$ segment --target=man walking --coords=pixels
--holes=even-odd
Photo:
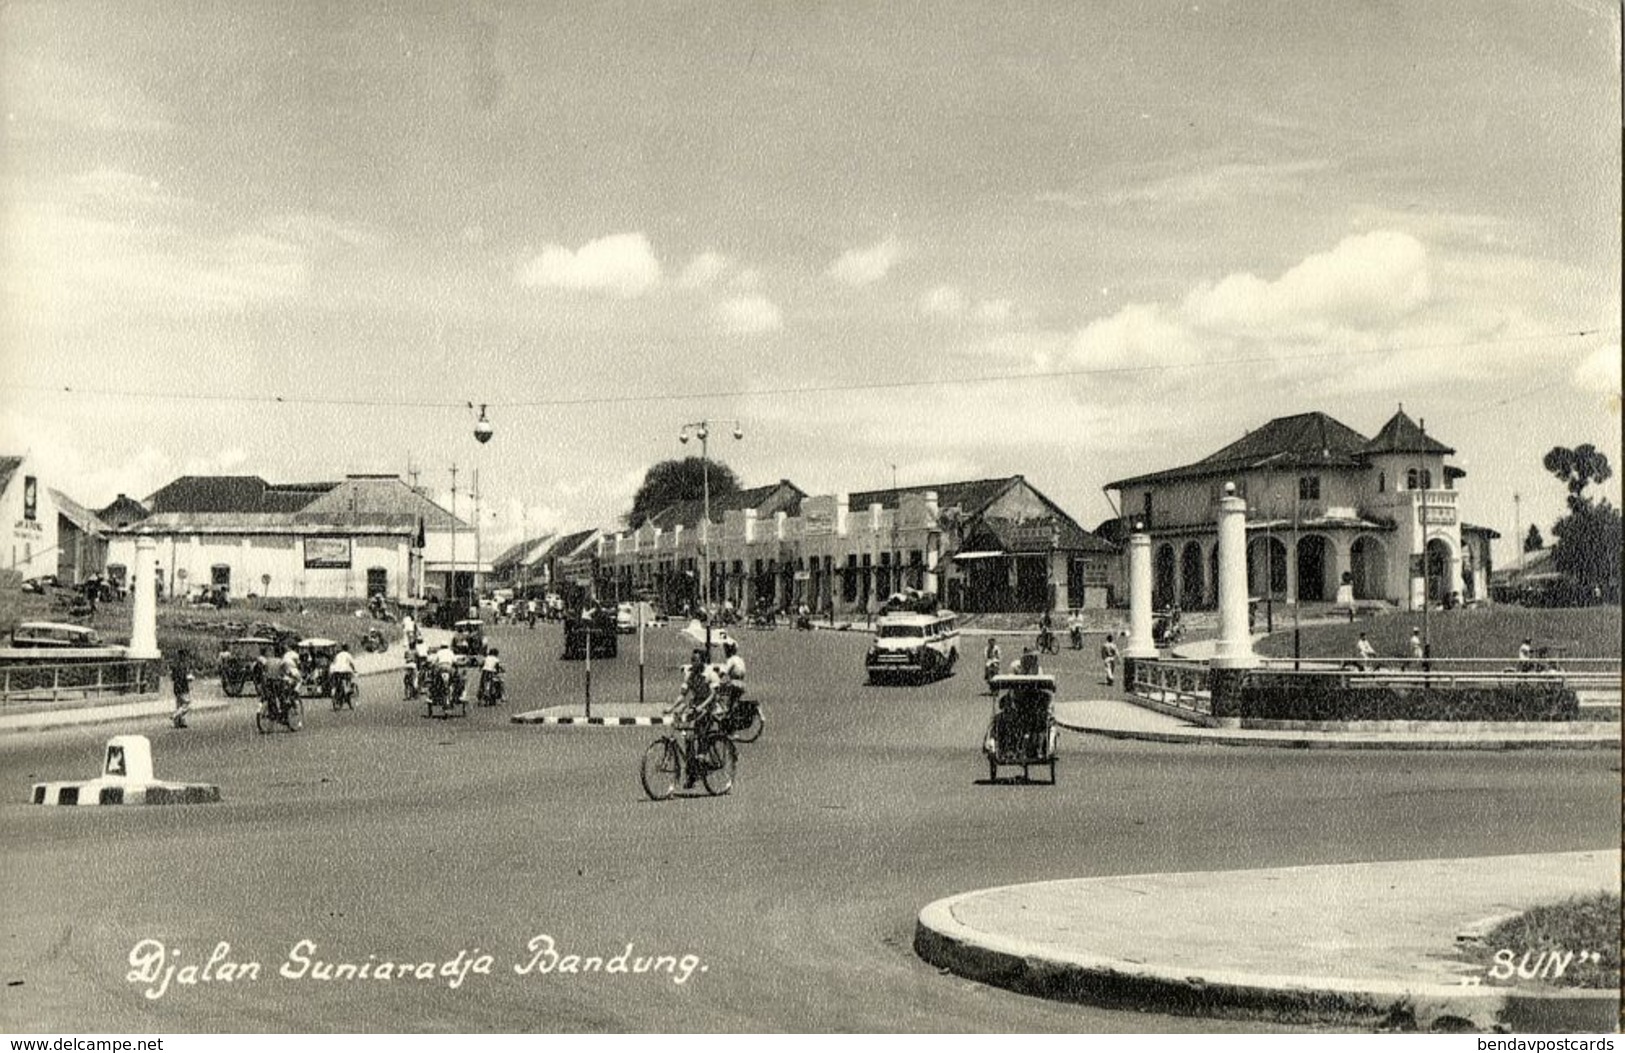
[[[171,676],[176,706],[172,721],[174,728],[188,728],[186,718],[191,708],[190,698],[191,674],[189,653],[184,647],[176,652],[171,669]]]

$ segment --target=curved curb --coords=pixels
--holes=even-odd
[[[977,930],[958,921],[953,912],[956,903],[1000,889],[986,889],[953,896],[928,904],[918,915],[913,949],[922,960],[960,976],[1032,996],[1111,1008],[1329,1025],[1347,1028],[1353,1025],[1405,1030],[1513,1030],[1546,1032],[1613,1032],[1618,1026],[1620,995],[1611,991],[1534,994],[1498,987],[1417,984],[1375,979],[1273,976],[1215,970],[1196,975],[1169,967],[1091,955]]]
[[[31,804],[51,806],[94,806],[196,804],[219,803],[222,799],[218,786],[210,784],[97,779],[87,781],[38,783],[33,786]]]
[[[522,713],[510,717],[510,723],[531,725],[616,727],[633,726],[641,727],[656,726],[668,726],[674,723],[674,718],[669,716],[651,717],[595,717],[573,716],[549,716],[538,713]]]
[[[1279,732],[1263,735],[1214,730],[1192,731],[1156,731],[1092,726],[1062,719],[1058,714],[1055,723],[1072,731],[1114,739],[1190,745],[1239,746],[1308,750],[1471,750],[1494,751],[1525,750],[1620,750],[1621,740],[1618,736],[1518,737],[1471,738],[1422,736],[1383,738],[1349,732],[1321,732],[1317,738],[1304,735],[1289,737]]]

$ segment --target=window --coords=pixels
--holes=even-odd
[[[229,565],[223,564],[216,564],[211,566],[211,586],[215,588],[229,590],[231,583],[231,569]]]
[[[1153,494],[1148,490],[1143,496],[1142,526],[1148,530],[1153,524]]]
[[[1385,472],[1379,472],[1378,485],[1378,492],[1381,493],[1386,491],[1386,477]]]
[[[388,570],[383,567],[372,567],[367,570],[367,581],[366,590],[369,597],[377,595],[388,596]]]
[[[1298,500],[1303,501],[1318,501],[1320,497],[1320,478],[1316,476],[1299,477],[1298,486]]]
[[[1432,482],[1431,471],[1427,469],[1422,469],[1420,477],[1421,479],[1421,488],[1425,490],[1432,489]]]
[[[1419,474],[1417,470],[1413,468],[1407,471],[1406,480],[1406,489],[1411,490],[1415,490],[1419,488]]]

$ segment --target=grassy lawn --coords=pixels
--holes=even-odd
[[[157,631],[159,649],[166,657],[183,645],[193,654],[195,675],[207,676],[215,674],[220,641],[241,634],[242,627],[268,621],[299,633],[301,637],[325,637],[349,644],[358,653],[361,635],[369,628],[379,628],[392,645],[400,643],[399,625],[354,616],[359,603],[339,600],[306,600],[302,612],[298,600],[241,601],[223,610],[164,603],[158,604]],[[41,596],[4,588],[0,593],[0,644],[9,639],[10,630],[23,621],[70,621],[66,614],[65,593]],[[130,639],[132,600],[99,605],[91,624],[107,643],[127,644]]]
[[[1448,611],[1429,611],[1428,626],[1434,656],[1442,658],[1472,658],[1515,659],[1521,640],[1532,637],[1537,647],[1548,646],[1568,658],[1619,658],[1621,654],[1621,608],[1615,607],[1560,609],[1495,606]],[[1358,634],[1365,632],[1380,656],[1407,656],[1411,628],[1422,624],[1417,613],[1389,613],[1345,623],[1311,625],[1302,628],[1302,653],[1304,657],[1344,658],[1354,656]],[[1266,656],[1290,657],[1293,651],[1291,625],[1257,643],[1256,650]],[[1282,623],[1278,607],[1276,622],[1278,630]]]
[[[1472,961],[1484,968],[1484,983],[1498,985],[1532,982],[1528,976],[1519,976],[1516,971],[1521,965],[1526,973],[1540,973],[1533,981],[1554,986],[1617,990],[1620,984],[1621,896],[1616,893],[1601,893],[1532,909],[1498,925],[1463,953]]]

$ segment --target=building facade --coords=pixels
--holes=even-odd
[[[149,515],[109,534],[108,577],[123,583],[133,563],[136,536],[152,536],[157,542],[159,584],[165,595],[220,589],[229,597],[253,595],[364,600],[375,593],[398,600],[451,584],[426,580],[431,541],[449,547],[458,531],[470,543],[470,529],[395,475],[351,475],[341,481],[307,484],[270,484],[257,477],[182,477],[146,499]],[[473,548],[469,545],[469,572],[463,595],[473,594]]]
[[[1456,453],[1400,410],[1370,439],[1319,411],[1278,418],[1196,463],[1109,483],[1105,489],[1118,491],[1124,520],[1142,525],[1153,541],[1153,593],[1156,606],[1211,607],[1216,603],[1217,550],[1214,514],[1225,483],[1233,482],[1248,505],[1248,582],[1251,595],[1306,602],[1386,602],[1417,609],[1424,601],[1475,600],[1488,597],[1489,541],[1495,532],[1461,523],[1457,484],[1466,473],[1446,461]]]
[[[43,484],[30,458],[19,456],[0,456],[0,522],[4,523],[8,539],[4,556],[6,569],[14,571],[24,579],[58,574],[59,532],[58,511],[49,489]]]
[[[1006,478],[809,497],[787,480],[713,501],[710,522],[694,501],[660,513],[638,529],[598,536],[590,559],[600,598],[653,597],[675,610],[700,601],[708,574],[711,601],[750,611],[764,606],[786,611],[802,606],[837,615],[867,613],[894,593],[910,588],[937,593],[947,607],[963,611],[1028,611],[1109,604],[1117,549],[1088,533],[1020,475]]]

